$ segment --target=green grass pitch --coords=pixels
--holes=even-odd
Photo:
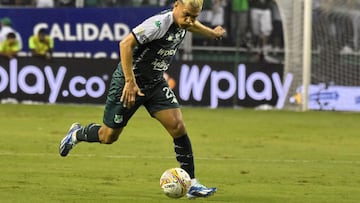
[[[322,112],[259,111],[246,109],[212,109],[183,107],[183,115],[193,145],[197,178],[205,185],[218,187],[218,191],[214,196],[204,199],[197,199],[196,202],[224,203],[229,202],[264,203],[298,203],[306,202],[321,203],[360,202],[360,113]],[[2,105],[0,107],[0,146],[0,203],[48,203],[52,202],[99,203],[111,202],[148,203],[187,202],[186,198],[174,200],[164,196],[159,187],[159,177],[165,169],[178,166],[174,156],[172,139],[155,119],[151,118],[143,108],[138,111],[125,129],[118,141],[111,145],[81,143],[73,149],[66,159],[58,155],[58,145],[72,122],[77,121],[83,123],[102,122],[103,106],[47,105]]]

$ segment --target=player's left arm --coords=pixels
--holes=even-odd
[[[188,28],[189,31],[195,33],[202,35],[209,38],[215,39],[219,39],[223,37],[225,35],[226,31],[223,27],[219,26],[218,26],[214,28],[209,28],[211,27],[206,26],[197,20],[196,19],[192,26]]]

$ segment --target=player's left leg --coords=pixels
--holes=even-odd
[[[181,168],[188,172],[192,180],[191,185],[187,194],[187,198],[207,197],[211,195],[216,192],[217,188],[208,188],[197,181],[195,177],[194,167],[194,163],[192,147],[191,142],[187,134],[184,123],[182,118],[182,114],[179,108],[173,108],[157,111],[153,115],[165,128],[173,138],[174,144],[174,149],[176,154],[176,158],[179,163]]]
[[[111,144],[117,140],[123,128],[111,128],[105,125],[101,125],[93,123],[87,125],[83,127],[78,123],[73,123],[69,130],[67,134],[60,143],[59,152],[61,156],[67,156],[71,149],[72,149],[80,142],[96,142],[106,144]]]
[[[132,116],[143,103],[144,99],[143,97],[137,97],[135,103],[134,107],[128,108],[124,107],[122,103],[119,99],[121,96],[125,81],[120,64],[119,64],[113,75],[106,102],[103,118],[103,125],[92,123],[82,126],[78,123],[74,123],[70,128],[67,134],[60,143],[59,152],[61,156],[66,156],[75,145],[79,142],[97,142],[103,144],[111,144],[116,141],[129,120]]]
[[[134,106],[127,110],[120,102],[115,102],[107,101],[104,112],[103,121],[103,125],[92,123],[82,126],[78,123],[74,123],[70,128],[67,134],[60,143],[60,147],[59,152],[61,156],[66,156],[75,145],[80,142],[87,142],[92,143],[97,142],[103,144],[111,144],[116,141],[129,120],[139,107],[141,104],[141,98],[139,98]]]

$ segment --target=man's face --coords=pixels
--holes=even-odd
[[[16,40],[16,38],[11,37],[7,39],[9,40],[8,41],[10,45],[11,45],[15,44]]]
[[[173,11],[174,19],[175,23],[181,28],[183,28],[185,29],[193,25],[196,19],[199,15],[201,11],[201,9],[192,7],[191,4],[184,4],[179,0],[174,3],[174,7]]]
[[[39,36],[38,34],[40,41],[45,41],[45,36],[47,36],[43,33],[39,33]]]

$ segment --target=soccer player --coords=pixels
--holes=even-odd
[[[103,125],[95,124],[94,123],[82,126],[78,123],[74,123],[70,128],[67,134],[61,142],[59,151],[61,156],[66,156],[75,145],[80,142],[98,142],[104,144],[110,144],[116,141],[129,120],[140,106],[144,105],[150,115],[159,121],[173,138],[175,154],[181,168],[188,172],[192,180],[191,186],[187,194],[188,198],[206,197],[216,192],[216,188],[208,188],[198,182],[195,178],[193,153],[191,143],[185,127],[176,97],[164,79],[163,75],[170,65],[171,61],[183,39],[187,31],[197,33],[213,39],[219,39],[225,34],[225,30],[220,26],[213,28],[209,28],[196,20],[202,9],[203,0],[176,0],[172,9],[164,11],[147,19],[131,30],[133,31],[119,43],[120,49],[120,57],[121,61],[114,72],[107,98],[103,119]]]

